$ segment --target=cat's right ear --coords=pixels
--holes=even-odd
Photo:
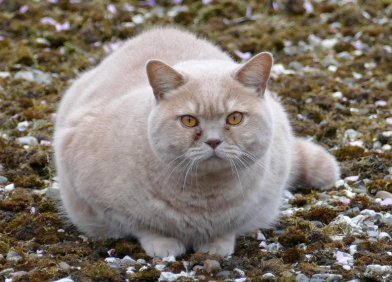
[[[168,65],[158,60],[149,60],[146,66],[146,69],[149,82],[153,90],[154,95],[158,101],[164,99],[165,94],[169,91],[173,90],[184,84],[185,80],[183,76],[178,72]]]
[[[271,53],[267,52],[261,52],[253,57],[240,68],[235,74],[235,79],[237,80],[245,86],[250,87],[256,89],[257,93],[261,96],[263,95],[266,89],[270,74],[273,63],[273,58]]]

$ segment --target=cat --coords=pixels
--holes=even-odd
[[[224,256],[234,253],[236,236],[263,227],[267,227],[277,219],[284,189],[290,186],[309,186],[324,189],[332,187],[339,177],[339,167],[333,156],[320,146],[294,136],[288,117],[278,99],[266,89],[273,61],[272,54],[265,52],[259,53],[244,64],[239,64],[213,44],[186,31],[171,27],[162,27],[149,30],[131,39],[97,66],[78,78],[64,95],[57,111],[54,141],[56,166],[59,179],[61,201],[69,218],[82,232],[94,238],[111,238],[136,237],[148,256],[178,256],[188,251],[203,252]]]

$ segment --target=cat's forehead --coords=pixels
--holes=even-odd
[[[174,110],[180,114],[184,114],[184,113],[200,115],[207,118],[220,116],[234,111],[247,112],[251,111],[258,103],[256,95],[237,85],[228,81],[215,81],[208,83],[190,83],[189,85],[185,85],[177,94],[178,99]]]

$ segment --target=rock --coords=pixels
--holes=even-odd
[[[69,277],[64,277],[66,278],[62,278],[58,280],[54,281],[55,282],[74,282],[74,280],[73,280]]]
[[[365,277],[373,279],[376,281],[384,281],[384,276],[388,276],[392,275],[392,266],[388,265],[380,265],[374,264],[372,265],[368,265],[364,274]]]
[[[297,61],[294,61],[290,63],[288,67],[291,69],[295,70],[296,71],[302,71],[304,67],[301,63]]]
[[[12,274],[12,278],[15,279],[21,279],[23,276],[28,275],[28,272],[24,271],[18,271],[13,273]]]
[[[277,281],[277,280],[274,274],[270,273],[265,273],[262,277],[262,281]]]
[[[26,71],[20,71],[16,73],[15,72],[14,78],[17,79],[22,79],[30,81],[33,81],[39,84],[51,84],[52,82],[52,78],[51,74],[46,73],[39,70],[33,69],[32,70]]]
[[[175,274],[170,272],[161,272],[159,279],[159,281],[165,281],[169,282],[176,281],[178,280],[179,274]]]
[[[8,182],[8,179],[6,177],[2,176],[0,176],[0,184]]]
[[[230,276],[231,272],[229,271],[221,271],[220,273],[219,271],[216,275],[216,277],[222,278],[226,278]]]
[[[342,275],[336,274],[330,274],[324,273],[326,274],[315,274],[311,277],[310,282],[337,282],[342,281]]]
[[[15,189],[15,185],[12,183],[7,185],[3,188],[7,191],[11,191]]]
[[[392,193],[385,191],[378,191],[375,196],[375,198],[385,199],[388,198],[392,198]]]
[[[17,138],[17,143],[23,145],[38,145],[38,141],[37,138],[36,138],[32,136],[25,136],[23,137]]]
[[[61,261],[59,264],[59,266],[61,269],[66,271],[70,269],[71,268],[69,264],[65,262]]]
[[[4,276],[8,276],[14,272],[14,269],[12,268],[7,268],[5,269],[0,271],[0,277]]]
[[[310,280],[307,276],[301,273],[296,276],[296,280],[294,281],[299,282],[309,282]]]
[[[22,258],[16,251],[12,250],[10,250],[7,255],[6,258],[7,261],[12,262],[17,262],[21,260],[22,260]]]
[[[204,261],[204,268],[207,273],[211,273],[216,272],[222,269],[219,262],[215,260],[208,259]]]

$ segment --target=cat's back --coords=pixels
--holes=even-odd
[[[66,119],[72,111],[79,110],[82,108],[101,107],[111,102],[115,99],[129,93],[138,88],[145,87],[149,88],[145,67],[147,62],[152,59],[162,60],[171,65],[190,60],[216,59],[227,60],[231,60],[231,58],[217,47],[206,40],[198,38],[194,35],[188,32],[172,27],[162,27],[149,30],[140,34],[129,40],[121,47],[105,59],[96,67],[85,73],[78,79],[73,84],[64,96],[60,105],[57,118],[60,122]],[[145,97],[147,101],[152,97]]]

